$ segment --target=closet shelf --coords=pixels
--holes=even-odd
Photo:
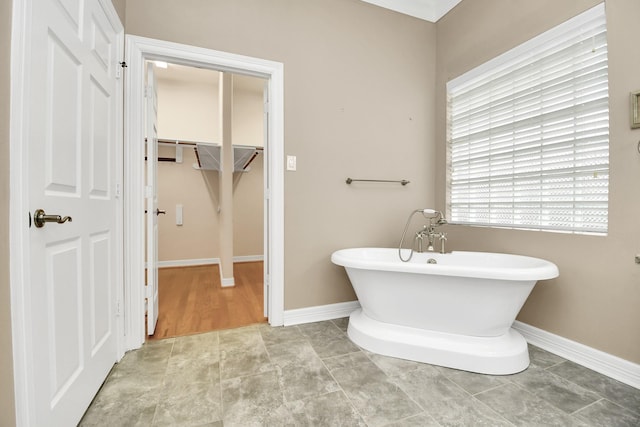
[[[196,153],[199,168],[203,170],[220,170],[221,164],[221,145],[203,144],[196,144]],[[233,148],[233,152],[234,172],[249,172],[249,166],[262,149],[258,147],[234,145]]]
[[[215,170],[219,171],[221,167],[221,145],[212,143],[158,139],[158,143],[165,145],[185,145],[192,146],[195,151],[199,169],[204,170]],[[242,145],[233,145],[233,152],[234,172],[248,172],[250,165],[257,156],[264,148],[258,147]]]

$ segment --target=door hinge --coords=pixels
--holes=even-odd
[[[122,313],[121,310],[121,303],[122,302],[118,301],[116,303],[116,316],[119,317],[120,317]]]
[[[115,75],[116,79],[120,79],[122,75],[122,70],[118,68],[115,71]],[[123,62],[119,62],[119,64],[121,67],[122,68],[126,68],[127,66],[126,62],[122,61]]]
[[[153,195],[153,190],[152,186],[145,186],[145,197],[147,198],[151,198]]]

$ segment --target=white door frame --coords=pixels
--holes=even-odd
[[[28,96],[29,89],[25,77],[25,54],[32,28],[28,24],[29,8],[35,7],[32,1],[13,0],[12,13],[10,101],[10,176],[9,180],[10,206],[9,216],[11,225],[9,229],[11,314],[12,341],[16,426],[32,426],[35,416],[33,383],[29,380],[33,377],[33,343],[28,340],[28,331],[32,326],[31,320],[32,312],[30,302],[31,298],[29,285],[31,266],[29,240],[29,174],[30,162],[24,126],[24,103]],[[121,181],[116,184],[116,197],[118,204],[118,214],[114,236],[117,249],[116,272],[112,275],[116,280],[116,289],[123,289],[123,270],[122,255],[123,241],[122,224],[123,202],[120,195]],[[123,110],[122,87],[121,77],[115,94],[117,109],[113,134],[117,140],[115,167],[117,176],[122,176],[122,114]],[[117,44],[117,59],[122,57],[124,42],[124,29],[110,0],[98,0],[110,22],[119,32]],[[121,314],[116,319],[115,327],[117,338],[117,360],[124,355],[124,327]],[[122,299],[119,291],[115,301],[119,305]]]
[[[180,64],[267,78],[269,90],[269,123],[267,171],[270,188],[265,197],[270,197],[269,224],[271,234],[267,259],[270,274],[269,311],[269,323],[273,326],[281,326],[284,322],[284,184],[283,168],[284,148],[284,80],[282,63],[138,36],[126,35],[126,63],[128,68],[125,75],[124,204],[124,290],[125,294],[124,305],[126,348],[131,349],[140,347],[145,342],[144,315],[144,261],[145,257],[144,222],[144,143],[144,61],[149,60],[159,60]]]

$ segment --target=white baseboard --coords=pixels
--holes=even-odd
[[[289,310],[285,310],[284,315],[284,326],[288,326],[307,323],[336,319],[349,316],[352,312],[360,307],[359,301],[357,301],[339,303]]]
[[[248,255],[246,256],[234,256],[233,258],[233,262],[236,263],[251,262],[264,261],[264,256],[262,255]]]
[[[233,276],[233,271],[234,270],[231,271],[232,275],[231,277],[224,278],[223,274],[223,270],[221,266],[220,268],[218,268],[220,278],[221,286],[221,287],[225,288],[226,287],[234,287],[235,285],[235,280]]]
[[[524,323],[518,321],[514,321],[513,328],[520,332],[529,343],[600,373],[636,388],[640,388],[640,365],[562,337]]]
[[[158,268],[169,267],[178,267],[195,266],[216,264],[220,264],[220,258],[205,258],[203,259],[190,259],[178,260],[158,261]]]
[[[221,282],[221,287],[233,287],[235,286],[235,282],[234,277],[228,278],[224,278],[222,277],[220,278]]]
[[[190,259],[176,260],[158,261],[158,268],[169,267],[175,267],[196,266],[203,265],[220,264],[220,258],[205,258],[201,259]],[[264,255],[251,255],[247,256],[233,256],[233,262],[236,263],[264,261]]]

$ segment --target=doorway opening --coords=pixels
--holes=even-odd
[[[139,348],[145,341],[145,305],[147,296],[145,286],[145,217],[139,213],[145,210],[146,195],[151,193],[145,182],[144,160],[145,152],[145,65],[147,61],[163,61],[174,64],[263,79],[266,83],[264,94],[264,125],[265,145],[263,150],[264,172],[264,232],[263,236],[264,258],[263,264],[264,286],[264,314],[272,326],[283,325],[284,309],[284,258],[283,133],[283,65],[276,62],[136,36],[126,36],[126,64],[128,68],[128,77],[125,81],[125,141],[124,154],[125,252],[125,283],[122,296],[123,306],[125,344],[127,349]]]
[[[147,156],[146,162],[156,161],[156,182],[146,184],[157,188],[158,204],[156,218],[158,233],[157,239],[158,317],[152,334],[148,333],[148,341],[266,322],[264,306],[265,202],[264,168],[266,79],[158,61],[147,61],[147,70],[152,70],[157,103],[156,115],[157,138],[146,141],[156,144],[154,160]],[[220,108],[225,74],[230,76],[231,108]],[[233,150],[233,173],[224,175],[222,152],[227,149]],[[223,142],[222,126],[231,123],[231,141]],[[223,184],[231,187],[231,202],[222,199]],[[223,272],[224,257],[231,257],[232,271]],[[224,214],[230,214],[233,221],[221,221]],[[154,254],[155,250],[147,246],[146,254]],[[232,236],[229,243],[222,237],[226,234]],[[232,280],[234,286],[225,286]]]

